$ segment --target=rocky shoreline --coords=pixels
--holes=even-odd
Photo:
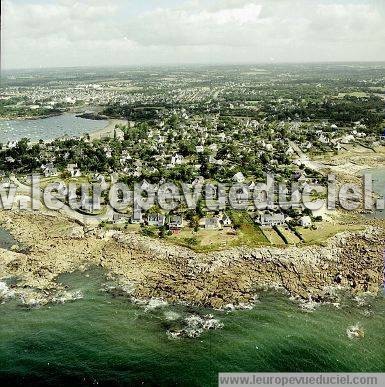
[[[33,120],[46,119],[52,117],[57,117],[62,115],[66,113],[67,112],[57,112],[55,113],[50,114],[35,116],[22,116],[24,117],[19,116],[15,117],[11,116],[4,116],[0,117],[0,121],[22,121]]]
[[[181,303],[220,309],[245,308],[254,303],[256,294],[262,290],[271,288],[282,289],[291,297],[307,302],[338,302],[336,291],[343,289],[357,295],[367,292],[377,294],[382,286],[383,256],[385,245],[385,232],[383,227],[369,226],[362,232],[346,232],[332,237],[324,246],[245,248],[236,248],[225,251],[202,254],[157,240],[135,234],[82,226],[56,213],[8,212],[0,211],[0,224],[12,234],[23,246],[23,252],[0,249],[0,283],[15,279],[14,284],[9,286],[9,291],[22,300],[23,304],[46,303],[59,298],[65,289],[57,281],[58,275],[95,267],[102,267],[116,284],[116,288],[126,294],[128,298],[144,300],[158,299],[173,303]]]
[[[91,120],[108,120],[110,119],[108,116],[93,112],[84,112],[86,113],[77,114],[76,117]]]

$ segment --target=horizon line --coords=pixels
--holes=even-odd
[[[135,64],[125,64],[103,65],[88,65],[41,67],[0,67],[0,73],[11,71],[36,71],[62,69],[92,69],[127,68],[138,68],[145,67],[143,68],[166,67],[197,67],[201,66],[206,67],[224,66],[222,67],[243,66],[261,66],[284,65],[312,65],[317,64],[322,65],[333,64],[337,65],[350,64],[385,64],[385,60],[372,61],[360,60],[356,60],[352,61],[279,61],[243,62],[225,62],[223,63],[195,62],[176,63],[176,62],[152,64],[151,63]]]

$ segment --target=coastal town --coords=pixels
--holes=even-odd
[[[0,25],[0,387],[64,387],[68,386],[149,387],[316,386],[336,385],[385,386],[385,0],[1,0]]]
[[[346,211],[341,204],[332,210],[324,206],[316,209],[293,199],[296,194],[309,193],[311,203],[326,196],[325,191],[311,192],[314,185],[325,186],[333,174],[338,185],[361,184],[363,171],[377,171],[385,162],[384,124],[385,112],[384,77],[380,67],[352,66],[342,78],[339,66],[331,65],[321,73],[315,65],[299,69],[293,65],[264,68],[260,66],[194,69],[178,68],[115,72],[112,80],[102,70],[94,74],[85,71],[60,78],[50,73],[16,74],[4,78],[1,94],[1,115],[8,124],[22,120],[27,126],[65,117],[84,122],[105,122],[105,128],[38,141],[24,137],[1,144],[0,163],[2,209],[0,231],[10,233],[0,277],[15,276],[23,279],[17,291],[27,305],[42,304],[58,298],[62,291],[55,278],[62,273],[96,265],[103,267],[135,299],[179,301],[222,309],[228,305],[245,308],[255,296],[255,283],[249,280],[252,271],[262,286],[283,288],[292,296],[307,303],[338,302],[338,296],[330,294],[329,287],[345,287],[356,293],[377,290],[381,283],[381,249],[384,229],[383,207],[367,209],[356,197],[353,211]],[[275,179],[271,199],[264,208],[255,204],[271,175]],[[160,191],[171,184],[176,193],[177,205],[159,198]],[[44,206],[47,193],[52,193],[59,205],[56,209]],[[355,260],[363,249],[371,256],[362,267]],[[32,253],[39,257],[31,271],[24,271]],[[384,192],[373,190],[373,200],[381,204]],[[202,287],[203,275],[213,275],[211,286]],[[115,199],[108,194],[115,187],[125,188]],[[189,289],[181,291],[180,286],[187,281]],[[94,191],[101,193],[95,206]],[[154,198],[146,208],[139,204]],[[49,296],[42,296],[43,289],[49,289]]]
[[[190,189],[204,185],[204,196],[191,211],[183,201],[177,210],[162,211],[157,204],[144,212],[131,201],[122,211],[112,211],[106,195],[102,198],[102,207],[94,210],[86,193],[66,195],[66,203],[76,199],[81,203],[74,218],[85,215],[103,227],[130,230],[149,236],[163,238],[198,251],[213,251],[234,246],[295,245],[320,241],[349,228],[329,219],[326,210],[312,211],[302,206],[283,209],[275,203],[263,210],[255,209],[252,198],[256,187],[266,181],[266,175],[272,175],[280,183],[289,186],[286,194],[290,195],[292,182],[296,183],[300,192],[312,184],[323,184],[333,169],[330,165],[312,160],[327,155],[337,155],[357,147],[373,153],[384,145],[384,80],[379,68],[374,67],[371,72],[358,66],[351,69],[349,76],[357,79],[347,88],[344,78],[339,78],[339,67],[329,66],[326,77],[311,66],[305,71],[294,66],[270,68],[253,66],[240,68],[174,69],[155,69],[150,74],[144,70],[118,72],[111,81],[104,72],[84,72],[71,77],[64,73],[59,80],[52,73],[20,74],[5,77],[1,95],[1,113],[3,117],[30,118],[72,113],[89,120],[106,119],[113,123],[105,130],[58,138],[51,141],[32,141],[26,138],[2,144],[0,155],[2,183],[29,186],[32,172],[41,175],[42,188],[59,179],[64,183],[99,184],[105,189],[121,182],[132,190],[139,183],[142,190],[156,192],[165,182],[186,183]],[[242,211],[229,209],[229,191],[223,202],[215,208],[206,204],[218,199],[218,183],[246,187],[247,192],[233,190],[233,196],[245,202]],[[211,86],[202,86],[208,76]],[[279,195],[276,187],[275,201]]]

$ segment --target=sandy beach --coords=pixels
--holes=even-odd
[[[127,125],[127,121],[126,120],[112,119],[113,120],[109,120],[109,122],[107,126],[106,127],[96,131],[90,133],[90,137],[92,140],[104,138],[102,137],[113,137],[116,125]]]

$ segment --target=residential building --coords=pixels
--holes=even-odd
[[[258,217],[256,218],[256,222],[262,226],[268,226],[270,227],[277,226],[285,224],[285,218],[284,214],[280,213],[272,213],[274,214],[268,213],[263,213]]]
[[[304,216],[300,218],[300,223],[302,227],[308,228],[312,226],[312,221],[310,217],[311,216]]]
[[[150,227],[151,226],[161,227],[165,225],[165,216],[161,214],[157,213],[158,214],[148,214],[147,219],[147,223]]]

